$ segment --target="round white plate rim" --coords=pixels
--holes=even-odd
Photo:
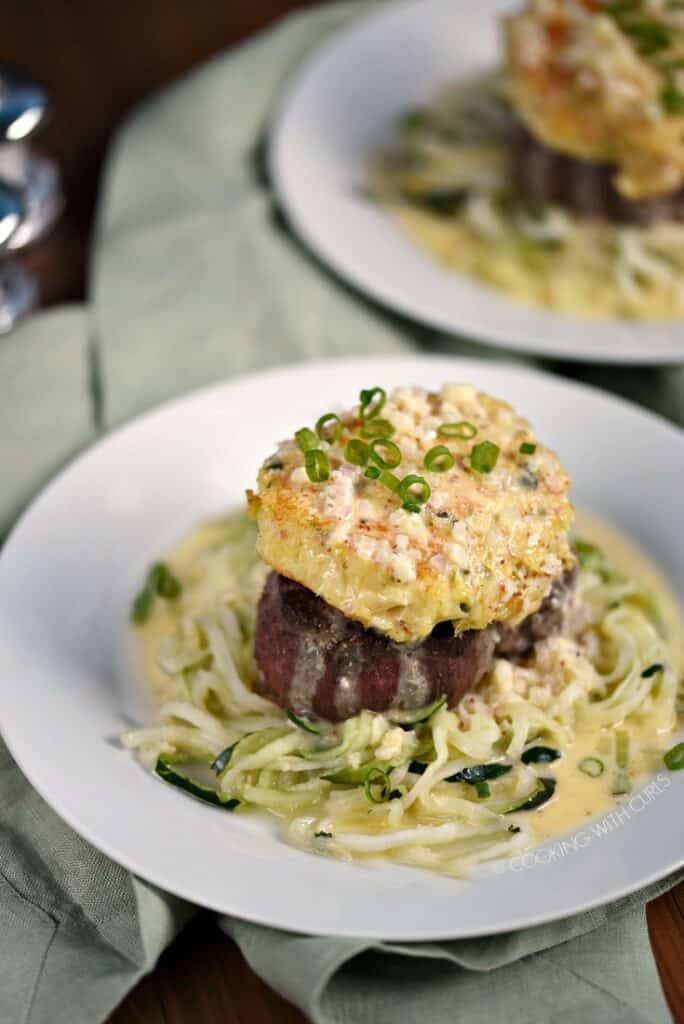
[[[678,365],[684,362],[684,345],[676,337],[682,321],[644,323],[565,316],[539,308],[533,309],[508,298],[501,292],[471,280],[468,285],[483,291],[478,313],[469,318],[459,311],[457,317],[433,305],[421,304],[414,293],[393,285],[391,277],[379,276],[371,279],[359,269],[355,261],[339,251],[335,238],[321,227],[325,219],[309,216],[305,193],[297,187],[297,175],[291,166],[292,154],[288,136],[298,113],[300,97],[305,94],[311,82],[340,50],[366,31],[402,18],[404,12],[419,8],[424,17],[431,7],[441,6],[441,0],[398,0],[352,19],[320,44],[293,74],[274,109],[269,128],[267,155],[269,177],[279,204],[294,231],[312,251],[342,279],[359,292],[421,324],[447,332],[456,338],[557,360],[635,365]],[[532,335],[521,321],[530,313],[538,314],[564,339],[561,347],[546,342],[542,326]],[[509,324],[496,326],[488,320],[488,307],[502,299],[506,301]],[[399,249],[416,248],[387,218],[387,230],[392,230]],[[425,272],[449,275],[424,255]],[[583,341],[592,334],[599,337],[598,343]],[[630,341],[615,345],[619,334]],[[489,0],[502,7],[508,0]],[[612,339],[610,345],[601,345],[601,338]],[[477,12],[477,5],[468,9],[469,16]]]
[[[62,471],[40,494],[22,516],[11,533],[0,561],[0,596],[4,585],[3,567],[8,552],[12,551],[38,506],[47,501],[88,460],[96,459],[103,448],[116,444],[121,437],[133,433],[142,424],[167,415],[179,407],[189,406],[211,396],[215,397],[248,383],[258,383],[270,378],[279,378],[285,382],[303,373],[334,373],[354,368],[355,376],[362,377],[364,371],[381,372],[383,366],[430,367],[444,375],[452,367],[495,370],[505,379],[507,374],[550,382],[575,392],[589,392],[602,401],[652,420],[682,441],[682,433],[669,422],[622,399],[606,395],[596,389],[564,380],[539,371],[503,363],[456,357],[371,357],[363,359],[340,359],[302,366],[278,368],[213,385],[166,403],[121,426],[89,448]],[[315,923],[299,928],[288,919],[275,919],[269,914],[247,914],[224,902],[198,898],[196,889],[143,866],[123,849],[103,841],[56,795],[46,780],[35,773],[25,747],[4,729],[4,737],[11,754],[34,787],[65,821],[94,846],[131,871],[150,882],[193,902],[258,923],[311,934],[331,934],[330,928],[317,927]],[[561,919],[620,898],[670,873],[684,863],[683,855],[624,885],[587,899],[576,901],[562,913],[554,912],[547,916],[538,913],[512,920],[502,915],[496,927],[440,931],[429,928],[390,929],[390,936],[385,930],[363,931],[363,936],[369,939],[390,938],[395,941],[427,941],[490,934]],[[334,935],[359,937],[359,928],[334,928]]]

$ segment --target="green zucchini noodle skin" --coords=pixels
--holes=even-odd
[[[522,851],[534,841],[527,814],[511,819],[507,813],[554,777],[554,763],[523,763],[521,756],[530,743],[568,751],[579,728],[599,731],[623,723],[652,722],[655,734],[675,727],[678,680],[652,597],[640,586],[615,572],[597,555],[581,566],[577,589],[568,606],[562,633],[538,644],[533,657],[521,665],[499,658],[482,685],[451,710],[438,702],[426,722],[418,722],[421,713],[377,713],[367,710],[337,725],[317,721],[320,734],[307,731],[279,707],[254,691],[256,672],[253,657],[254,608],[265,570],[255,561],[253,528],[227,520],[224,539],[216,539],[194,558],[190,569],[177,569],[183,584],[182,596],[166,614],[173,627],[155,651],[164,676],[156,725],[127,732],[121,740],[152,771],[160,756],[177,763],[204,762],[218,794],[240,801],[239,814],[255,807],[279,817],[292,843],[316,853],[347,859],[385,859],[461,877],[479,863]],[[490,796],[481,800],[473,784],[445,780],[469,766],[496,763],[512,766],[489,777]],[[207,767],[232,745],[216,773]],[[650,666],[662,666],[662,670],[643,673]],[[554,799],[564,798],[559,785]]]

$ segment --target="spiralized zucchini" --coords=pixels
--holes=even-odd
[[[596,218],[581,218],[550,204],[525,202],[513,193],[509,179],[507,149],[511,121],[504,105],[496,99],[500,88],[496,77],[489,76],[445,90],[426,109],[407,113],[398,126],[395,143],[371,159],[367,184],[371,196],[387,206],[407,234],[441,263],[458,272],[478,278],[520,300],[564,312],[598,318],[673,320],[684,315],[684,223],[667,222],[641,227],[618,225]]]
[[[441,701],[422,712],[363,712],[339,725],[317,722],[315,733],[253,690],[256,676],[253,658],[254,608],[265,569],[256,562],[253,526],[233,518],[207,527],[184,562],[169,561],[182,583],[182,592],[171,608],[157,609],[139,632],[143,650],[155,650],[166,680],[157,725],[128,732],[122,739],[147,767],[173,782],[176,768],[190,774],[198,765],[221,799],[211,801],[224,809],[260,808],[282,818],[291,842],[316,852],[346,859],[382,858],[460,876],[474,865],[524,849],[533,840],[527,814],[508,816],[525,802],[534,807],[553,796],[555,759],[545,747],[567,752],[579,728],[599,730],[627,722],[652,721],[654,731],[674,728],[677,682],[652,598],[636,584],[613,571],[598,550],[587,544],[577,545],[582,563],[577,591],[569,604],[562,633],[537,645],[535,655],[522,665],[499,659],[483,685],[451,711]],[[453,776],[474,765],[485,767],[461,776],[472,781],[453,781]]]

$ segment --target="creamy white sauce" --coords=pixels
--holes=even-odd
[[[617,798],[611,793],[612,775],[609,767],[613,738],[613,729],[578,728],[573,743],[564,750],[562,759],[551,764],[538,766],[538,775],[557,779],[556,797],[535,812],[519,816],[540,841],[559,835],[598,815],[609,811],[631,797]],[[671,648],[671,662],[680,676],[684,667],[684,613],[664,575],[634,543],[596,517],[580,511],[577,517],[576,534],[601,546],[610,563],[626,575],[647,586],[656,598]],[[173,606],[159,603],[149,622],[136,632],[141,673],[160,701],[168,697],[169,679],[159,667],[158,658],[164,639],[174,632],[177,622]],[[653,723],[646,721],[637,724],[630,721],[623,726],[630,734],[630,770],[634,792],[653,773],[663,769],[662,754],[673,742],[672,732],[658,733]],[[220,536],[220,524],[210,523],[199,526],[169,554],[166,560],[187,590],[192,586],[198,554]],[[320,652],[311,651],[299,660],[292,686],[292,704],[304,710],[310,706],[311,699],[325,672],[325,662]],[[406,699],[428,700],[429,687],[419,664],[407,653],[400,658],[399,685],[395,705]],[[335,700],[338,713],[343,716],[359,705],[359,660],[351,656],[338,684]],[[606,771],[598,778],[589,778],[578,769],[579,762],[586,756],[597,756],[606,763]]]

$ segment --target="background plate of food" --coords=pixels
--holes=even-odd
[[[467,360],[400,358],[329,363],[274,371],[226,383],[170,403],[112,434],[67,468],[31,506],[6,544],[0,566],[1,707],[3,736],[22,770],[50,805],[88,840],[137,874],[200,905],[294,931],[416,940],[492,933],[554,919],[617,898],[683,864],[682,747],[677,744],[682,631],[678,600],[684,592],[681,528],[683,435],[670,424],[614,398],[528,370]]]
[[[684,354],[684,11],[664,2],[604,3],[599,0],[484,0],[480,4],[414,0],[387,6],[353,23],[314,54],[292,83],[273,125],[269,162],[276,191],[292,227],[339,275],[385,304],[440,329],[514,349],[565,359],[634,363],[681,362]]]

